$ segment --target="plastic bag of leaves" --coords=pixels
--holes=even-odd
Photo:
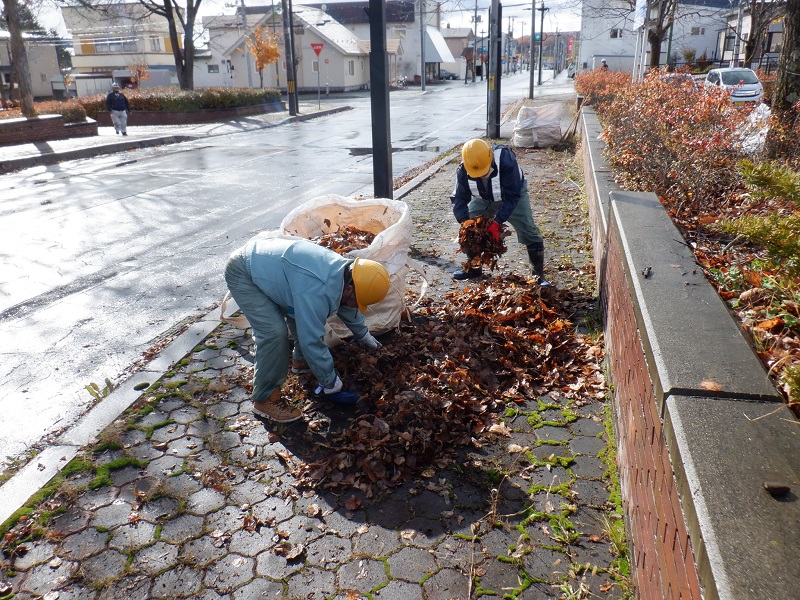
[[[499,241],[495,241],[492,235],[488,233],[488,228],[494,220],[489,217],[479,217],[475,219],[469,219],[462,222],[458,238],[461,252],[472,258],[461,264],[465,270],[486,267],[490,270],[495,269],[499,257],[507,251],[504,239],[512,234],[503,225],[499,226],[501,231]]]

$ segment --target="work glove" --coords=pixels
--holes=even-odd
[[[343,384],[341,380],[337,374],[335,380],[335,381],[328,386],[318,385],[315,391],[315,395],[329,395],[337,393],[342,390]]]
[[[318,385],[314,394],[335,403],[342,404],[354,404],[358,402],[360,398],[357,393],[343,389],[343,383],[337,374],[336,380],[329,386]]]
[[[500,225],[497,221],[493,221],[488,228],[487,232],[493,239],[496,243],[500,243]]]
[[[382,348],[382,344],[373,336],[368,331],[363,337],[357,340],[359,344],[369,349],[376,350]]]

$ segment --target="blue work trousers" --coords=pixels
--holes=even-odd
[[[252,398],[254,402],[263,403],[275,389],[281,387],[287,378],[291,346],[290,333],[296,338],[294,320],[284,316],[277,305],[254,284],[247,270],[244,256],[239,252],[230,257],[225,270],[225,280],[232,295],[252,326],[255,345],[254,369]],[[298,347],[295,358],[303,359]]]

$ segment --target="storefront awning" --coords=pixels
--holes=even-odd
[[[453,63],[455,60],[440,31],[432,27],[426,27],[425,52],[425,63]]]

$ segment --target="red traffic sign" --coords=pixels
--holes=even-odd
[[[315,52],[317,56],[319,56],[324,45],[323,43],[311,43],[311,46]]]

